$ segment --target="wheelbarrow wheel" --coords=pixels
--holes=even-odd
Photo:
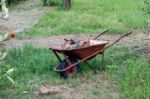
[[[66,78],[74,76],[74,75],[80,71],[80,69],[79,65],[77,65],[72,68],[68,70],[61,72],[60,73],[60,75],[66,79]],[[67,68],[69,65],[67,61],[65,59],[64,62],[63,60],[59,66],[59,69],[61,70]],[[72,64],[76,63],[77,61],[77,59],[76,58],[72,58],[70,59]]]

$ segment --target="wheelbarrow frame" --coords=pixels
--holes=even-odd
[[[53,52],[55,56],[56,56],[60,63],[62,62],[62,61],[59,55],[57,54],[59,53],[63,54],[64,57],[67,62],[68,62],[69,66],[65,68],[60,70],[60,68],[59,70],[57,65],[54,69],[54,71],[59,72],[63,72],[68,70],[81,63],[81,62],[85,62],[90,59],[95,57],[96,55],[101,54],[102,54],[102,62],[104,62],[104,51],[118,42],[123,38],[126,36],[129,36],[127,35],[132,34],[132,32],[129,32],[119,37],[117,40],[110,44],[106,43],[107,44],[104,44],[108,46],[105,46],[101,49],[97,51],[92,54],[87,56],[87,57],[80,59],[78,59],[79,61],[75,63],[72,64],[69,58],[69,55],[66,54],[64,50],[56,49],[52,47],[50,48]],[[106,32],[108,31],[105,31],[99,35],[92,40],[96,39]],[[99,45],[94,45],[97,46]],[[74,50],[76,50],[75,48]],[[71,49],[70,51],[72,51]]]

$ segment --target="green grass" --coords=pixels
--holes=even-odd
[[[139,54],[137,54],[137,52],[132,52],[132,50],[134,51],[134,48],[123,48],[117,47],[109,51],[109,56],[112,56],[112,58],[108,58],[107,64],[108,74],[111,74],[112,80],[116,79],[114,80],[116,81],[121,93],[120,97],[122,98],[120,99],[149,99],[150,97],[149,93],[150,91],[150,81],[149,83],[150,75],[150,65],[149,63],[150,61],[143,59],[145,58],[140,57],[141,53]],[[120,52],[119,53],[115,50],[120,50]]]
[[[97,82],[97,85],[93,86],[93,80],[95,84],[98,80],[101,80],[97,77],[101,75],[101,69],[99,65],[99,58],[93,59],[95,60],[90,61],[90,64],[94,64],[94,69],[95,67],[98,72],[98,74],[94,75],[92,71],[83,64],[81,64],[81,68],[82,70],[79,74],[72,78],[65,80],[59,76],[60,75],[53,71],[53,67],[57,64],[57,62],[53,55],[48,49],[42,48],[35,48],[31,46],[25,46],[25,47],[17,49],[12,49],[9,53],[9,54],[4,64],[12,66],[16,69],[15,70],[12,76],[16,84],[15,86],[12,86],[10,82],[4,80],[0,82],[0,91],[1,89],[0,96],[2,98],[8,98],[13,99],[11,98],[22,99],[32,99],[36,98],[35,94],[34,93],[37,89],[33,86],[34,84],[39,85],[66,85],[76,89],[78,87],[80,91],[80,86],[83,82],[82,83],[81,79],[85,79],[88,83],[90,80],[90,82],[86,87],[87,89],[83,91],[83,94],[88,98],[96,98],[100,97],[101,93],[101,91],[97,89],[97,88],[99,84]],[[108,50],[105,55],[106,57],[106,72],[109,78],[118,85],[119,88],[120,98],[137,99],[149,99],[150,97],[149,93],[150,91],[150,81],[149,83],[150,76],[150,72],[149,63],[145,60],[141,58],[138,54],[131,50],[134,48],[127,47],[123,47],[117,46],[119,47],[114,47]],[[63,97],[55,96],[50,96],[53,98],[60,99]],[[28,94],[23,94],[23,90],[28,92]],[[40,97],[44,99],[47,97],[45,96],[44,97]],[[49,95],[47,98],[50,97]]]
[[[147,27],[146,20],[147,20],[142,10],[143,4],[143,0],[93,0],[73,0],[72,7],[69,11],[64,10],[63,11],[61,7],[56,7],[56,9],[55,10],[51,10],[46,14],[42,16],[40,21],[37,25],[36,27],[30,29],[27,33],[28,36],[40,36],[57,35],[68,34],[87,33],[93,33],[98,32],[104,29],[111,29],[110,33],[120,33],[128,31],[135,29],[143,29]]]

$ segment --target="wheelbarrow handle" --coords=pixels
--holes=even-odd
[[[104,48],[104,50],[112,46],[118,42],[125,37],[133,33],[131,32],[127,32],[129,33],[126,33],[121,36],[115,41],[109,45]]]
[[[106,33],[110,30],[106,30],[104,31],[92,39],[95,40],[99,38],[99,37],[105,33]]]

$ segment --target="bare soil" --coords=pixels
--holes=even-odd
[[[66,85],[47,85],[43,86],[39,85],[36,85],[37,91],[35,94],[40,98],[46,95],[55,95],[64,97],[64,99],[91,99],[93,98],[98,99],[96,98],[103,99],[118,99],[119,95],[118,89],[116,85],[107,78],[107,74],[104,72],[99,73],[101,74],[94,74],[96,79],[93,81],[92,79],[88,79],[84,77],[77,79],[77,81],[72,84]]]
[[[0,34],[4,32],[9,32],[19,29],[23,28],[27,28],[31,27],[34,23],[38,21],[39,17],[45,13],[46,12],[52,9],[51,7],[43,7],[39,5],[40,0],[29,0],[21,2],[20,3],[20,4],[14,7],[17,7],[15,8],[13,7],[12,9],[10,6],[9,11],[9,19],[4,19],[0,18]]]
[[[86,34],[86,37],[85,34],[80,34],[78,35],[70,35],[56,36],[42,37],[27,39],[22,39],[20,40],[16,39],[12,39],[8,41],[5,42],[6,44],[9,48],[13,48],[22,47],[29,44],[34,46],[37,47],[43,47],[48,48],[52,46],[59,45],[64,43],[64,38],[73,38],[81,40],[87,40],[91,39],[97,35],[98,34]],[[137,45],[138,44],[149,43],[150,39],[147,34],[143,31],[139,31],[135,30],[132,34],[124,38],[117,43],[118,44],[125,46]],[[117,34],[106,34],[102,35],[99,39],[100,40],[106,40],[110,41],[110,43],[118,39],[121,35]]]

